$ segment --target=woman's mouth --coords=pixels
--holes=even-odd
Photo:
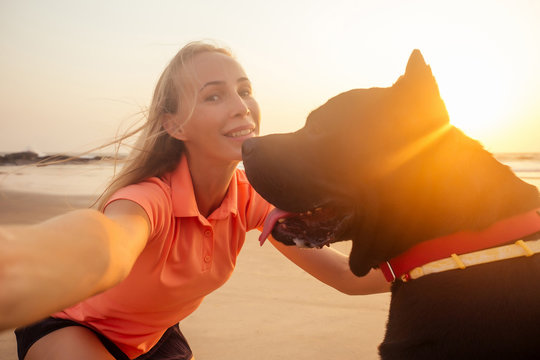
[[[244,140],[247,138],[252,137],[254,136],[255,128],[251,127],[247,128],[240,128],[234,129],[224,134],[226,135],[224,136],[235,139]]]
[[[253,129],[246,129],[238,131],[237,131],[226,134],[226,136],[231,137],[239,137],[248,135],[252,133],[253,131]]]

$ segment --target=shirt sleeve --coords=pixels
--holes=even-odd
[[[172,215],[172,204],[169,185],[164,184],[159,178],[151,178],[140,183],[129,185],[120,189],[113,194],[107,202],[104,209],[113,202],[119,200],[127,200],[132,201],[141,206],[146,213],[150,222],[151,227],[150,232],[150,239],[154,237],[161,232],[168,222]]]

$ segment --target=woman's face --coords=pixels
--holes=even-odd
[[[189,156],[201,156],[228,163],[241,160],[241,146],[244,140],[258,135],[259,130],[260,116],[258,104],[252,95],[251,84],[240,64],[229,56],[221,53],[213,52],[206,52],[195,55],[192,61],[186,65],[185,72],[188,83],[182,92],[179,112],[173,115],[172,119],[177,125],[182,124],[175,133],[170,132],[172,136],[184,141]]]

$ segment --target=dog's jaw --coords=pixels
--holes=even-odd
[[[346,240],[347,235],[352,226],[353,213],[349,211],[343,211],[337,212],[328,208],[318,208],[302,213],[291,213],[278,209],[274,209],[267,217],[261,234],[259,238],[261,246],[270,234],[277,240],[286,245],[293,245],[310,248],[328,246],[332,243],[339,241]]]

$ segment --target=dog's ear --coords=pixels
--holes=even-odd
[[[405,76],[409,78],[414,77],[423,77],[428,75],[432,77],[432,73],[430,67],[426,63],[419,49],[414,49],[410,56],[406,67]]]
[[[395,84],[395,86],[405,86],[414,84],[414,87],[418,88],[421,84],[438,87],[432,73],[430,66],[426,64],[426,63],[419,49],[414,49],[410,56],[406,67],[405,74],[401,76]]]
[[[437,83],[432,73],[430,66],[426,64],[420,51],[415,49],[410,56],[406,68],[405,72],[392,87],[394,91],[395,108],[397,113],[402,114],[406,118],[419,120],[420,119],[434,126],[439,126],[449,121],[448,114],[444,103],[441,99]]]

